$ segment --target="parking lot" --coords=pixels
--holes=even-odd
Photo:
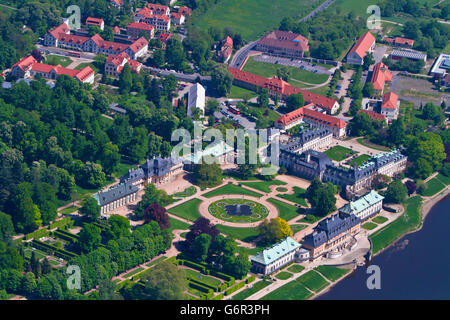
[[[282,65],[294,67],[304,69],[304,70],[320,74],[325,74],[329,75],[333,73],[332,72],[321,66],[314,64],[301,60],[295,60],[287,58],[276,57],[265,55],[261,55],[259,56],[255,56],[253,59],[256,61]]]

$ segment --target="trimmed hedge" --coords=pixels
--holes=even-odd
[[[246,284],[248,284],[252,282],[256,279],[256,276],[254,275],[252,275],[248,277],[245,281]]]
[[[74,243],[78,241],[79,237],[79,236],[71,234],[67,232],[62,232],[61,230],[57,230],[53,232],[53,235],[64,240],[71,241],[69,242]]]
[[[40,229],[25,235],[25,239],[27,240],[32,239],[38,239],[42,237],[46,236],[50,233],[49,232],[47,229],[43,228],[41,229]]]
[[[225,291],[225,295],[228,295],[238,290],[239,289],[244,287],[245,283],[244,281],[243,281],[239,283]]]
[[[227,286],[230,287],[235,284],[235,278],[226,274],[220,272],[214,271],[216,270],[211,270],[210,275],[211,273],[211,275],[226,281]]]
[[[189,286],[200,291],[208,294],[209,293],[213,294],[213,289],[202,284],[198,283],[195,281],[191,279],[189,279]]]
[[[212,300],[223,300],[224,296],[224,295],[225,294],[221,293],[211,299]]]
[[[51,225],[50,223],[49,229],[62,228],[66,226],[70,226],[73,225],[74,221],[70,218],[72,217],[66,217],[62,219],[54,222]]]
[[[72,252],[67,251],[63,249],[58,248],[54,246],[40,241],[35,239],[33,239],[32,243],[35,248],[36,246],[36,248],[55,255],[56,256],[67,260],[72,258],[78,256],[78,255]]]
[[[220,290],[220,286],[214,286],[206,283],[199,280],[188,277],[189,282],[195,283],[207,288],[209,288],[214,291],[217,292],[221,291]]]

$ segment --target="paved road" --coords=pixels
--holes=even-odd
[[[210,81],[212,77],[208,76],[201,76],[201,75],[197,73],[191,74],[187,74],[180,72],[173,71],[160,69],[146,66],[143,66],[143,70],[144,69],[153,73],[157,73],[158,75],[167,76],[172,74],[173,75],[179,80],[189,82],[196,82],[197,78],[200,78],[202,82],[203,81]]]
[[[254,41],[254,42],[249,43],[237,51],[233,57],[229,65],[233,68],[235,68],[240,69],[247,56],[249,53],[253,48],[257,42],[258,41]]]
[[[325,10],[327,8],[332,4],[334,3],[334,0],[327,0],[315,9],[312,11],[306,16],[300,19],[299,22],[303,22],[308,20],[318,13]]]

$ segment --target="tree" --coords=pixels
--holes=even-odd
[[[385,201],[388,203],[402,203],[405,201],[408,191],[407,187],[403,184],[401,180],[396,180],[389,184],[389,185],[385,194]]]
[[[375,91],[374,86],[372,82],[366,82],[363,88],[362,93],[364,97],[373,97],[375,93]]]
[[[167,42],[165,54],[166,61],[171,65],[177,70],[181,70],[185,57],[185,55],[182,44],[179,40],[173,37],[167,41]]]
[[[172,201],[172,197],[168,195],[166,191],[159,189],[153,184],[148,184],[145,188],[145,192],[134,213],[139,218],[143,218],[145,213],[145,209],[151,205],[156,203],[163,207],[167,205]]]
[[[184,292],[189,287],[185,275],[184,270],[178,268],[172,263],[166,262],[162,262],[153,267],[151,273],[149,273],[143,277],[142,281],[144,285],[143,294],[142,298],[152,300],[181,300],[186,298]]]
[[[393,144],[398,146],[404,143],[406,138],[406,132],[405,134],[406,128],[403,116],[398,118],[399,119],[394,119],[388,129],[389,142]]]
[[[227,67],[224,65],[215,65],[211,73],[211,86],[216,93],[220,96],[226,96],[230,91],[232,86],[233,80],[233,76],[228,71]]]
[[[435,125],[440,125],[444,122],[445,118],[445,115],[443,110],[438,106],[431,104],[433,103],[428,103],[423,107],[422,114],[424,118],[424,119],[431,120],[433,121]]]
[[[85,224],[81,231],[80,230],[79,236],[78,245],[81,251],[87,253],[92,251],[96,249],[101,243],[101,233],[100,229],[96,226],[92,224]]]
[[[186,239],[184,243],[184,248],[187,253],[190,254],[193,252],[195,239],[202,234],[206,234],[210,235],[213,242],[220,233],[217,229],[215,225],[210,222],[207,218],[201,217],[194,222],[194,224],[189,227],[190,231],[186,235]]]
[[[15,234],[11,216],[5,213],[0,211],[0,241],[6,241],[11,239],[14,234]]]
[[[248,254],[244,253],[242,253],[235,257],[234,256],[234,260],[231,265],[230,272],[233,276],[239,279],[241,279],[245,276],[247,275],[250,270],[251,266],[251,262],[249,261]]]
[[[42,218],[43,224],[48,224],[55,219],[56,219],[57,215],[58,200],[56,196],[55,190],[50,184],[42,182],[37,182],[33,187],[33,198],[34,202],[38,205]]]
[[[94,221],[98,220],[100,216],[100,212],[101,208],[98,203],[97,200],[92,197],[88,197],[84,202],[83,205],[79,210],[80,213]]]
[[[106,242],[112,239],[118,239],[122,237],[126,237],[130,235],[131,233],[131,227],[129,219],[119,215],[111,215],[109,219],[108,218],[108,223],[110,227],[105,231],[104,231]]]
[[[365,113],[357,113],[350,121],[349,127],[351,136],[366,136],[374,134],[375,132],[373,121],[370,117],[370,116]]]
[[[35,215],[37,214],[36,209],[31,197],[31,185],[25,182],[18,185],[12,203],[12,208],[11,212],[16,231],[28,233],[36,229],[39,225],[39,218]]]
[[[171,224],[170,223],[170,218],[168,214],[166,213],[166,209],[157,203],[153,203],[153,204],[149,206],[145,209],[144,218],[146,222],[155,221],[158,223],[161,229],[162,230],[170,228]]]
[[[208,164],[203,161],[201,162],[203,163],[194,165],[194,171],[193,175],[194,183],[198,185],[202,189],[216,186],[221,183],[223,178],[222,174],[222,170],[219,164],[217,163]]]
[[[280,217],[278,217],[274,219],[278,222],[282,238],[285,238],[292,235],[293,234],[291,229],[289,225],[286,220],[285,220]]]
[[[200,262],[202,262],[206,260],[211,242],[212,237],[208,234],[204,233],[205,234],[201,234],[195,238],[193,245],[193,249],[192,254],[193,254],[193,258]]]
[[[100,280],[98,288],[99,298],[101,300],[123,300],[123,298],[120,294],[116,293],[116,283],[115,283],[110,279],[107,278],[105,279]]]
[[[324,216],[335,210],[336,210],[336,199],[335,195],[337,192],[337,187],[330,183],[323,183],[317,178],[315,178],[307,189],[306,197],[309,201],[311,205],[316,211],[319,216]]]
[[[119,153],[119,149],[117,145],[113,144],[109,141],[108,143],[104,145],[102,152],[101,159],[101,163],[104,170],[106,174],[110,176],[118,167],[121,158]]]
[[[260,93],[259,97],[258,98],[258,104],[260,108],[267,108],[269,103],[269,99],[268,90],[265,88],[263,88]]]
[[[369,67],[374,64],[375,64],[375,59],[374,61],[373,53],[369,52],[369,53],[365,55],[363,62],[363,70],[369,70]]]
[[[36,288],[37,284],[36,283],[35,275],[31,272],[27,272],[23,278],[22,279],[22,287],[21,285],[22,290],[28,293],[32,293]]]
[[[299,93],[292,95],[288,96],[286,100],[286,106],[290,112],[291,111],[292,111],[299,108],[304,106],[304,98],[302,93],[300,91]]]
[[[126,63],[121,72],[119,78],[119,90],[121,94],[128,93],[130,92],[132,85],[132,76],[130,67],[128,63]]]
[[[269,245],[273,244],[283,238],[283,236],[282,232],[280,228],[280,224],[277,220],[273,219],[269,220],[271,221],[265,220],[259,225],[258,226],[259,237],[259,241],[261,245]]]
[[[153,54],[152,60],[151,60],[154,66],[158,68],[162,67],[165,63],[165,55],[164,50],[160,49],[156,50],[155,50]]]
[[[431,171],[439,170],[442,162],[446,157],[446,156],[442,139],[440,136],[432,132],[424,132],[416,136],[411,138],[408,144],[407,148],[406,153],[410,161],[416,164],[417,168],[416,172],[417,176],[423,179],[427,177],[426,175],[431,167]],[[418,171],[422,173],[421,175],[418,175]],[[420,159],[424,159],[423,160],[419,162]]]
[[[408,191],[408,195],[410,196],[412,194],[416,192],[416,184],[411,180],[407,180],[405,183],[405,185]]]
[[[276,71],[277,73],[277,77],[282,80],[287,82],[288,81],[289,81],[290,74],[290,70],[285,66],[281,66],[279,69],[278,67]]]

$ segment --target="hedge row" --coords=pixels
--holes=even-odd
[[[224,294],[222,293],[219,294],[211,299],[212,300],[222,300],[224,298]]]
[[[53,235],[64,240],[71,241],[69,242],[73,243],[77,242],[78,238],[79,238],[72,234],[68,235],[70,234],[61,231],[61,230],[57,230],[53,232]]]
[[[189,286],[191,286],[193,288],[205,293],[209,293],[213,294],[213,289],[211,289],[211,288],[199,283],[198,282],[191,279],[189,281]]]
[[[72,217],[66,217],[62,219],[54,222],[51,225],[50,223],[49,229],[62,228],[66,226],[70,226],[73,225],[74,221],[70,218]]]
[[[105,224],[98,222],[92,222],[91,224],[95,225],[96,226],[102,230],[102,231],[106,231],[105,230],[109,229],[109,226],[105,225]]]
[[[211,275],[226,281],[227,286],[230,287],[235,283],[235,278],[226,274],[212,270],[211,271],[210,273]]]
[[[41,250],[51,253],[58,257],[65,259],[69,259],[77,256],[77,254],[58,248],[55,246],[42,242],[38,240],[34,239],[32,242],[34,247]]]
[[[254,275],[252,275],[248,277],[245,281],[246,284],[248,284],[252,282],[256,279],[256,276]]]
[[[46,228],[41,228],[43,229],[40,229],[25,235],[25,239],[27,240],[32,239],[38,239],[42,237],[46,236],[50,233],[49,232]]]
[[[234,292],[243,287],[244,287],[245,283],[244,281],[243,281],[239,283],[225,291],[225,295],[228,295]]]
[[[201,281],[200,280],[189,277],[188,276],[188,280],[191,282],[196,283],[202,286],[209,288],[214,291],[216,292],[220,292],[222,288],[222,284],[221,286],[214,286]]]
[[[209,271],[207,268],[207,267],[201,265],[188,260],[179,259],[178,261],[178,265],[184,265],[199,271],[203,273],[204,274],[209,275],[210,272]]]
[[[214,293],[213,292],[210,292],[206,293],[200,295],[200,300],[209,300],[213,297]]]

